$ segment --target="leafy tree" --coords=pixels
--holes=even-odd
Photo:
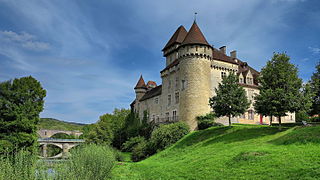
[[[314,94],[312,103],[311,112],[310,114],[312,115],[316,115],[316,114],[320,116],[320,62],[318,62],[318,64],[316,66],[316,70],[313,74],[310,81],[311,90]]]
[[[1,138],[0,146],[5,145],[9,152],[16,148],[20,149],[24,148],[27,150],[31,151],[35,150],[35,145],[37,141],[37,137],[36,132],[37,128],[37,124],[39,120],[39,113],[43,110],[44,102],[44,98],[46,95],[46,91],[42,88],[41,84],[37,80],[30,76],[29,77],[25,77],[6,82],[0,83],[0,140]]]
[[[302,99],[302,95],[301,91],[302,85],[302,80],[298,76],[298,69],[294,65],[290,63],[290,57],[283,53],[275,53],[273,57],[261,71],[259,79],[260,86],[259,87],[261,93],[255,97],[256,101],[254,105],[257,112],[264,115],[273,116],[279,117],[279,123],[281,127],[281,116],[286,116],[286,112],[294,112],[302,108],[306,104],[301,101],[306,99]]]
[[[245,90],[238,84],[238,77],[232,73],[225,77],[223,78],[221,83],[219,83],[218,88],[215,89],[216,94],[217,95],[209,99],[209,103],[211,107],[215,113],[217,117],[226,116],[229,118],[229,126],[231,126],[231,116],[234,117],[243,114],[249,107],[250,103],[247,98]]]

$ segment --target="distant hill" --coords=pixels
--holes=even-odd
[[[41,118],[38,124],[38,129],[43,129],[60,130],[82,130],[82,129],[86,124],[77,123],[71,122],[67,122],[51,118]]]

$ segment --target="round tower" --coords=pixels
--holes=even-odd
[[[143,96],[146,92],[147,91],[147,87],[143,78],[142,75],[141,75],[138,82],[137,83],[134,89],[136,94],[136,101],[139,101]]]
[[[186,122],[189,126],[191,130],[195,130],[197,127],[196,116],[204,115],[210,112],[209,99],[211,95],[211,68],[210,68],[212,56],[212,46],[209,45],[201,31],[195,22],[194,22],[179,49],[180,68],[181,86],[181,95],[179,107],[180,111],[180,115],[179,119]]]

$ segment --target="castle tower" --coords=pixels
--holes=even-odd
[[[141,75],[134,89],[136,94],[136,101],[139,101],[146,92],[147,91],[147,87],[143,78],[142,75]]]
[[[181,89],[180,94],[180,102],[179,106],[180,112],[179,119],[186,122],[189,126],[191,130],[195,130],[197,128],[197,124],[196,117],[200,115],[204,115],[210,112],[209,99],[211,95],[210,89],[211,89],[211,66],[212,52],[213,50],[205,38],[195,21],[181,44],[178,51],[180,66]]]

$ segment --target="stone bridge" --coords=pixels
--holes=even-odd
[[[44,138],[39,138],[38,141],[40,146],[42,146],[42,158],[65,158],[69,156],[69,150],[74,147],[80,144],[85,142],[85,140],[81,139],[62,139]],[[62,152],[52,157],[47,157],[47,146],[49,145],[53,145],[58,147],[62,149]]]
[[[37,131],[37,135],[38,134],[40,138],[49,138],[56,134],[61,133],[71,135],[75,135],[73,136],[78,137],[83,134],[82,132],[78,131],[73,131],[57,130],[51,130],[45,129],[41,129]]]

